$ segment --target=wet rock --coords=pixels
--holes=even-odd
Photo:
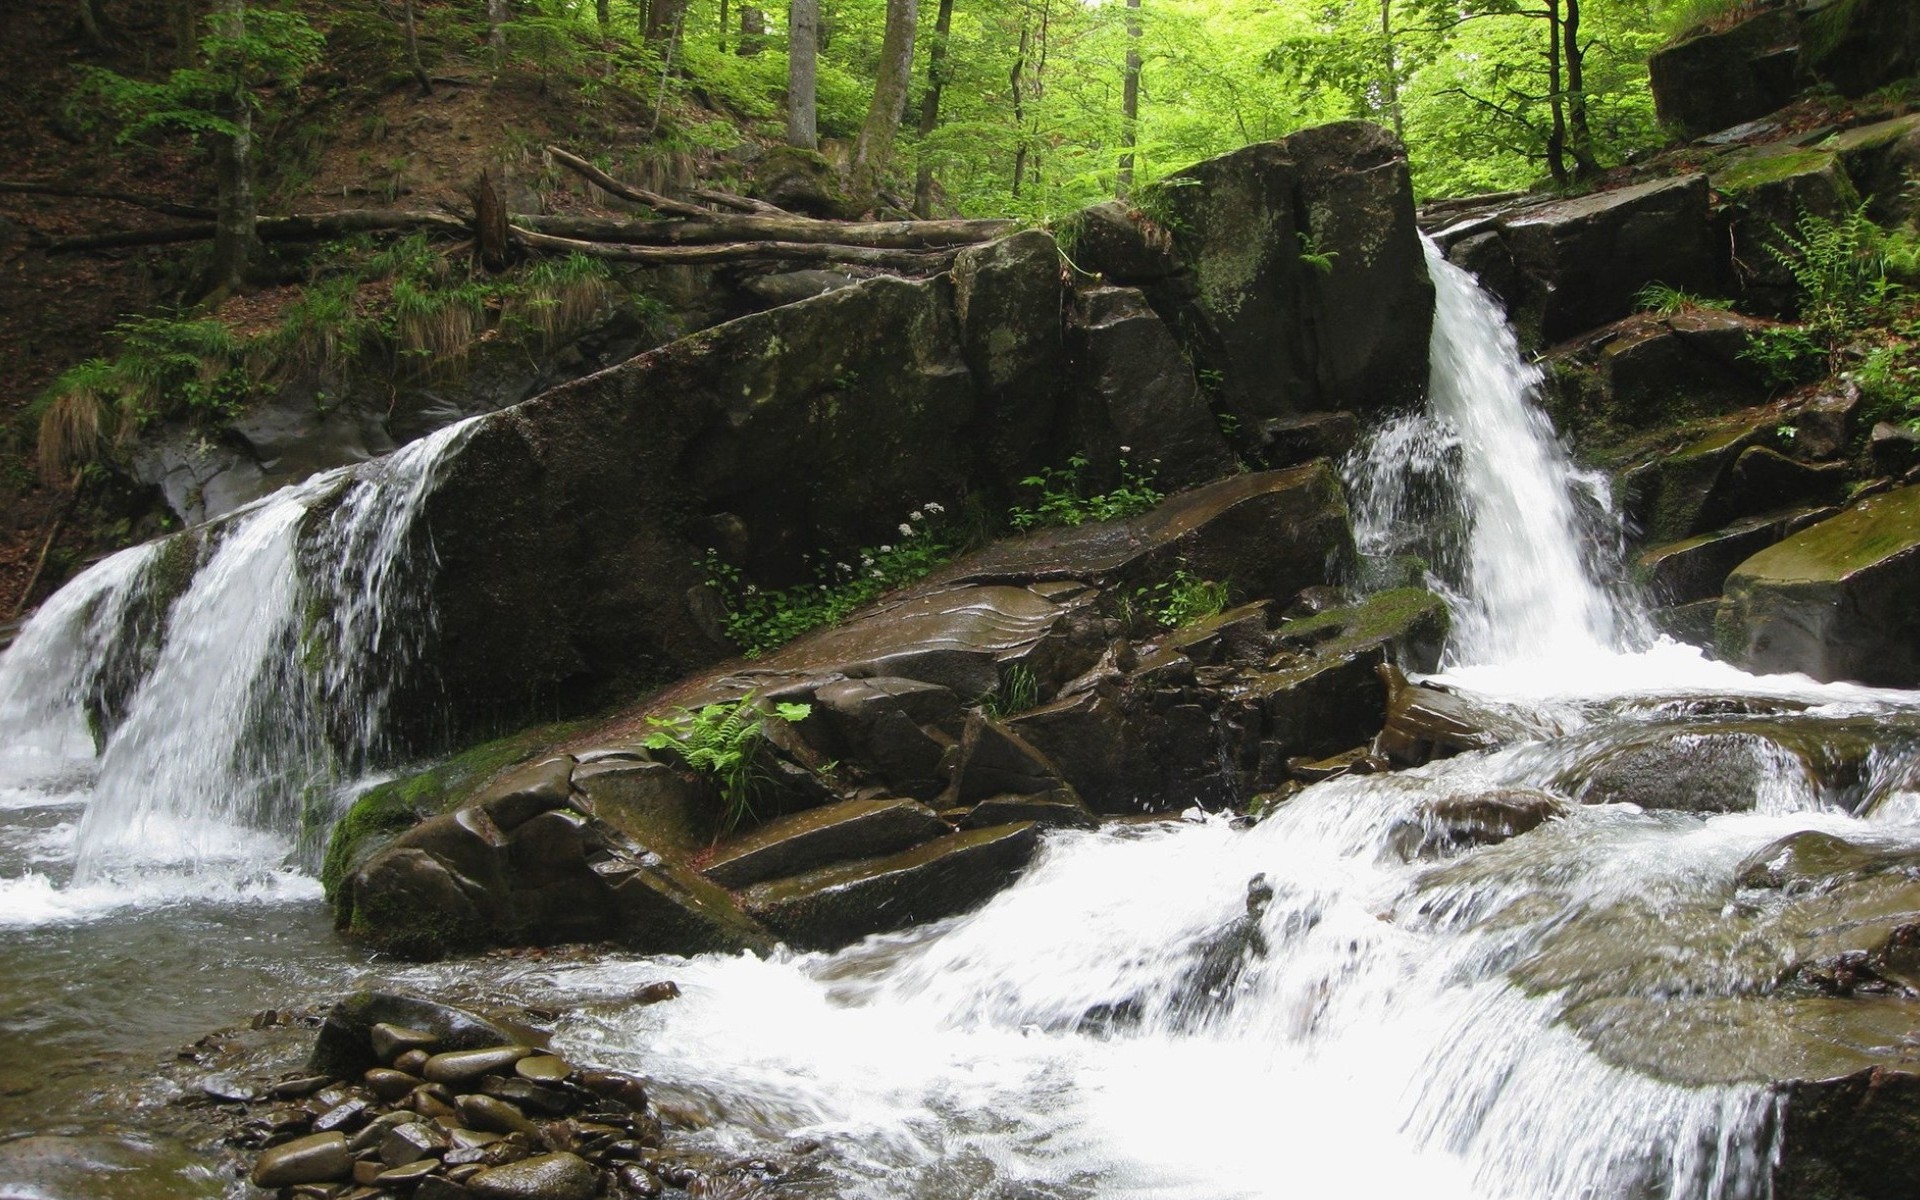
[[[591,1200],[600,1186],[598,1174],[589,1163],[573,1154],[561,1153],[536,1156],[481,1172],[468,1181],[467,1188],[478,1200]]]
[[[399,1125],[388,1131],[381,1140],[378,1149],[379,1161],[389,1168],[406,1165],[428,1157],[436,1157],[446,1149],[448,1144],[445,1135],[429,1124],[423,1121]]]
[[[1790,268],[1777,254],[1781,230],[1793,230],[1805,214],[1835,220],[1859,204],[1859,195],[1839,156],[1825,149],[1802,149],[1784,141],[1723,160],[1711,173],[1712,185],[1733,200],[1732,229],[1735,251],[1746,274],[1746,291],[1768,311],[1789,314],[1798,300],[1797,286]]]
[[[844,755],[861,762],[890,787],[904,796],[928,800],[944,790],[943,759],[964,726],[958,698],[948,688],[897,677],[840,680],[820,686],[813,697]]]
[[[1584,804],[1634,804],[1644,809],[1698,813],[1744,812],[1754,809],[1760,788],[1780,770],[1787,754],[1772,743],[1749,732],[1680,732],[1615,745],[1564,778],[1562,785]]]
[[[647,1091],[643,1080],[628,1073],[600,1068],[590,1068],[579,1071],[575,1082],[594,1094],[618,1102],[636,1110],[644,1110],[647,1106]]]
[[[992,796],[974,805],[958,823],[961,829],[979,829],[1028,821],[1041,828],[1072,828],[1087,829],[1098,827],[1098,819],[1074,793],[1068,793]]]
[[[725,887],[738,888],[777,877],[793,875],[836,861],[883,856],[945,835],[950,829],[925,805],[911,800],[885,799],[847,801],[777,819],[720,847],[703,873]]]
[[[562,1116],[574,1106],[574,1099],[569,1093],[555,1086],[545,1086],[530,1079],[520,1077],[506,1078],[492,1076],[479,1081],[479,1089],[483,1094],[512,1104],[523,1111],[549,1116]],[[556,1082],[564,1082],[564,1072]]]
[[[1773,1193],[1779,1200],[1874,1200],[1920,1192],[1920,1158],[1906,1153],[1888,1153],[1890,1147],[1909,1147],[1920,1132],[1920,1074],[1909,1068],[1875,1067],[1839,1078],[1798,1081],[1786,1086],[1787,1113],[1780,1137],[1779,1164],[1774,1172]]]
[[[1784,105],[1793,96],[1800,31],[1794,15],[1783,8],[1760,13],[1725,30],[1700,33],[1654,52],[1648,59],[1649,80],[1659,122],[1687,137],[1697,137],[1767,115]]]
[[[532,1055],[519,1060],[514,1064],[516,1074],[523,1079],[542,1084],[556,1084],[564,1082],[572,1072],[572,1067],[566,1060],[552,1055]]]
[[[1804,526],[1813,517],[1834,510],[1802,509],[1739,520],[1723,529],[1646,550],[1639,555],[1634,564],[1636,581],[1642,584],[1657,604],[1680,605],[1718,597],[1727,577],[1745,560]]]
[[[576,763],[571,755],[550,758],[514,772],[476,797],[472,802],[485,810],[502,832],[510,832],[539,814],[566,806],[572,795],[571,776]]]
[[[1741,455],[1770,435],[1779,418],[1778,413],[1762,412],[1732,416],[1678,448],[1635,464],[1619,475],[1618,486],[1623,510],[1649,544],[1672,542],[1706,533],[1748,513],[1733,511],[1737,506],[1724,498],[1723,485]],[[1778,509],[1779,500],[1764,500],[1763,510]]]
[[[1877,874],[1896,872],[1912,877],[1920,877],[1920,856],[1910,848],[1852,840],[1822,831],[1808,830],[1785,836],[1749,856],[1734,870],[1736,887],[1803,892],[1824,889]]]
[[[522,1045],[501,1045],[470,1050],[445,1052],[431,1056],[425,1065],[424,1076],[428,1081],[453,1085],[466,1084],[484,1075],[501,1073],[533,1053],[532,1048]]]
[[[369,1040],[374,1053],[382,1062],[390,1062],[407,1051],[417,1049],[431,1051],[437,1047],[439,1036],[431,1031],[417,1029],[385,1022],[374,1024],[369,1033]]]
[[[1076,354],[1081,364],[1080,443],[1098,462],[1123,457],[1135,463],[1149,464],[1157,480],[1169,490],[1209,481],[1230,472],[1236,463],[1188,363],[1171,332],[1137,289],[1110,287],[1076,292]]]
[[[633,992],[631,998],[636,1004],[649,1005],[679,998],[681,993],[676,983],[670,980],[662,980],[643,985]]]
[[[1028,862],[1038,845],[1037,829],[1028,823],[953,834],[897,855],[830,867],[748,889],[743,898],[748,912],[793,945],[808,949],[834,949],[866,936],[965,912],[1005,887]]]
[[[421,1158],[406,1164],[392,1167],[374,1176],[372,1183],[376,1186],[390,1188],[410,1187],[443,1169],[439,1159]]]
[[[1179,272],[1180,264],[1173,255],[1171,235],[1144,212],[1117,201],[1107,201],[1076,212],[1062,221],[1062,235],[1068,245],[1069,256],[1077,267],[1118,284],[1141,284],[1164,280]]]
[[[1882,421],[1875,424],[1869,432],[1869,456],[1875,469],[1888,474],[1903,474],[1920,461],[1920,434],[1904,426]]]
[[[1265,600],[1227,610],[1176,631],[1168,638],[1169,644],[1195,663],[1203,664],[1240,663],[1264,663],[1272,647],[1268,635],[1272,604]]]
[[[345,1136],[335,1132],[318,1134],[288,1142],[263,1152],[248,1176],[256,1187],[269,1188],[347,1179],[352,1169]]]
[[[1029,795],[1073,791],[1064,781],[1058,766],[1001,722],[979,713],[971,715],[960,742],[959,763],[948,801],[954,805],[970,805],[987,798],[1006,794]]]
[[[382,1100],[394,1101],[410,1093],[424,1082],[423,1078],[401,1071],[376,1067],[365,1072],[364,1079],[368,1087]]]
[[[472,1129],[509,1135],[519,1133],[537,1137],[538,1129],[519,1109],[509,1102],[485,1095],[468,1094],[458,1097],[457,1106],[462,1122]]]
[[[1914,74],[1920,63],[1920,11],[1902,0],[1858,0],[1850,5],[1836,7],[1831,16],[1839,28],[1826,31],[1821,47],[1824,51],[1810,62],[1811,70],[1848,97],[1857,97]]]
[[[1920,488],[1907,487],[1873,497],[1835,517],[1812,526],[1743,562],[1728,579],[1716,623],[1717,645],[1724,656],[1759,672],[1800,671],[1822,680],[1849,679],[1886,686],[1910,686],[1920,681],[1920,611],[1910,601],[1920,582]]]
[[[630,758],[606,758],[575,770],[572,780],[594,816],[641,845],[659,849],[690,852],[711,842],[714,831],[713,803],[708,786],[694,774],[667,763]]]
[[[1011,482],[1047,465],[1057,414],[1064,402],[1069,374],[1068,355],[1059,318],[1064,301],[1059,252],[1052,237],[1042,230],[1028,230],[958,252],[952,269],[953,301],[961,349],[980,396],[984,447],[993,475]]]
[[[1549,372],[1546,398],[1557,429],[1599,446],[1629,431],[1653,430],[1689,419],[1728,414],[1765,402],[1773,388],[1764,371],[1744,357],[1754,339],[1769,323],[1730,312],[1688,311],[1665,317],[1639,313],[1555,348],[1545,359]]]
[[[477,1049],[516,1042],[515,1035],[502,1026],[471,1013],[420,998],[387,992],[360,992],[335,1005],[323,1021],[308,1066],[311,1071],[334,1078],[354,1078],[381,1064],[374,1054],[371,1030],[377,1024],[392,1024],[431,1033],[444,1049]]]
[[[472,1194],[467,1188],[444,1177],[431,1175],[419,1181],[413,1193],[414,1200],[467,1200]]]
[[[1409,683],[1397,667],[1383,666],[1377,669],[1388,690],[1386,722],[1373,743],[1373,752],[1400,766],[1413,766],[1466,751],[1490,748],[1511,741],[1537,735],[1541,732],[1508,713],[1455,694]]]
[[[313,1120],[311,1128],[313,1133],[346,1132],[358,1127],[365,1119],[369,1106],[366,1100],[352,1099],[333,1106]]]
[[[1480,846],[1496,844],[1532,830],[1567,811],[1567,803],[1549,793],[1525,789],[1500,789],[1478,794],[1446,796],[1423,803],[1413,819],[1396,824],[1389,837],[1400,856],[1410,859],[1440,855]]]

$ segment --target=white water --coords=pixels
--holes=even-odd
[[[32,806],[87,802],[73,837],[73,882],[63,888],[38,872],[0,882],[0,922],[57,919],[165,897],[308,897],[313,889],[289,864],[305,804],[325,805],[382,750],[387,701],[431,619],[420,587],[434,562],[415,519],[447,451],[465,435],[456,424],[374,463],[328,472],[274,494],[180,541],[137,547],[107,559],[76,579],[41,610],[0,663],[0,742],[11,749],[0,765],[0,802]],[[102,695],[121,697],[96,759],[87,712]],[[164,586],[174,572],[191,576],[176,598]],[[181,554],[196,560],[170,571],[167,559]]]
[[[1686,720],[1674,692],[1735,693],[1813,711],[1805,720],[1920,712],[1920,697],[1785,678],[1756,680],[1670,644],[1637,651],[1637,622],[1595,578],[1618,542],[1593,484],[1572,470],[1530,400],[1535,382],[1489,302],[1440,262],[1433,409],[1390,425],[1351,471],[1364,547],[1379,556],[1418,548],[1456,605],[1448,679],[1525,704],[1555,735],[1399,774],[1320,784],[1250,831],[1214,819],[1052,836],[1024,879],[975,914],[827,956],[485,965],[487,988],[534,998],[551,993],[570,1013],[560,1033],[584,1058],[632,1064],[717,1147],[744,1149],[791,1134],[825,1139],[838,1194],[880,1197],[1421,1197],[1425,1200],[1756,1200],[1765,1195],[1780,1105],[1759,1077],[1696,1087],[1667,1083],[1598,1055],[1575,1023],[1577,1007],[1615,970],[1600,999],[1665,1005],[1667,993],[1716,996],[1751,990],[1776,966],[1701,947],[1700,931],[1738,920],[1747,946],[1772,944],[1768,913],[1732,915],[1734,866],[1781,835],[1809,827],[1914,842],[1920,795],[1913,755],[1892,749],[1839,801],[1778,755],[1755,812],[1698,819],[1585,806],[1523,837],[1437,862],[1405,861],[1394,847],[1432,799],[1524,784],[1569,793],[1576,770],[1623,733]],[[113,658],[150,645],[155,659],[102,756],[88,816],[20,843],[33,864],[90,848],[81,883],[63,888],[41,873],[0,883],[0,925],[70,920],[109,903],[159,904],[185,890],[226,903],[310,897],[312,884],[285,870],[287,805],[303,781],[344,769],[315,757],[315,696],[361,696],[372,716],[348,741],[372,748],[391,675],[301,668],[302,606],[291,566],[334,546],[329,622],[346,664],[405,660],[409,563],[431,562],[407,532],[439,450],[387,466],[385,492],[363,479],[333,509],[326,535],[302,529],[339,478],[265,500],[214,541],[164,631],[123,635],[156,561],[150,549],[101,565],[50,604],[0,667],[0,722],[39,772],[0,805],[69,805],[90,783],[63,765],[89,746],[80,709]],[[1587,923],[1629,930],[1627,964],[1575,954]],[[635,1009],[625,994],[670,971],[687,994],[674,1004]],[[1252,945],[1244,897],[1257,874],[1275,889]],[[426,967],[401,976],[430,991],[473,969]],[[205,867],[178,887],[154,862]]]

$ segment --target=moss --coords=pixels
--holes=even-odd
[[[370,843],[404,831],[427,817],[447,811],[509,767],[528,761],[582,727],[580,722],[535,727],[470,749],[427,770],[380,784],[359,797],[334,824],[328,839],[320,877],[328,900],[337,902],[340,886],[364,857]]]
[[[1835,156],[1831,153],[1819,150],[1805,150],[1781,154],[1748,156],[1736,159],[1710,177],[1711,184],[1720,191],[1734,195],[1760,187],[1779,183],[1802,176],[1816,175],[1834,168]]]
[[[1379,592],[1358,604],[1287,622],[1280,631],[1289,642],[1313,644],[1317,658],[1333,659],[1389,642],[1399,654],[1418,647],[1437,650],[1450,630],[1450,617],[1444,600],[1424,588],[1402,587]]]
[[[1819,523],[1755,555],[1738,569],[1736,576],[1788,583],[1817,583],[1840,580],[1920,544],[1920,487],[1908,487],[1871,499],[1840,515]]]
[[[1920,129],[1920,115],[1914,115],[1869,125],[1846,131],[1826,140],[1817,149],[1842,156],[1874,151],[1891,145],[1910,133]]]

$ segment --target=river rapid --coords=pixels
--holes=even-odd
[[[1804,1065],[1793,1038],[1748,1036],[1734,1014],[1790,971],[1811,918],[1791,897],[1756,898],[1735,884],[1740,865],[1787,834],[1812,830],[1892,849],[1920,849],[1920,694],[1750,676],[1651,635],[1621,580],[1622,537],[1601,480],[1574,470],[1531,398],[1537,383],[1490,300],[1432,253],[1438,300],[1430,408],[1386,424],[1344,467],[1362,551],[1377,566],[1418,553],[1454,608],[1454,633],[1438,680],[1506,713],[1529,733],[1506,746],[1406,771],[1316,784],[1252,827],[1215,814],[1051,834],[1026,876],[975,913],[830,953],[658,961],[624,955],[489,958],[423,966],[377,961],[332,935],[300,831],[368,780],[316,796],[314,779],[357,776],[355,761],[319,763],[306,688],[353,689],[367,723],[348,741],[375,760],[384,687],[404,666],[410,572],[432,566],[411,519],[457,426],[371,467],[319,478],[262,501],[198,547],[191,581],[155,610],[167,552],[139,547],[96,566],[47,605],[0,665],[0,1133],[56,1136],[98,1158],[92,1173],[46,1164],[47,1137],[0,1142],[0,1196],[211,1196],[238,1190],[177,1143],[169,1113],[192,1089],[151,1066],[209,1030],[376,982],[451,997],[505,997],[558,1012],[555,1041],[578,1059],[638,1070],[695,1140],[744,1153],[804,1137],[824,1144],[814,1194],[884,1197],[1277,1197],[1328,1193],[1435,1200],[1741,1200],[1768,1195],[1784,1103],[1771,1083]],[[1416,845],[1436,802],[1506,789],[1543,791],[1566,802],[1563,816],[1499,845],[1431,852]],[[1725,812],[1669,812],[1592,799],[1596,767],[1631,748],[1683,770],[1703,744],[1737,766],[1702,776]],[[285,589],[294,557],[322,548],[345,560],[333,637],[369,670],[312,683],[295,666],[308,630]],[[1873,745],[1849,773],[1806,751],[1865,738]],[[682,998],[643,1008],[628,1000],[637,984],[674,978]],[[106,696],[114,724],[98,757],[84,715]]]

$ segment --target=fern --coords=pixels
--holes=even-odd
[[[690,768],[712,779],[722,798],[721,833],[729,833],[754,815],[752,804],[758,781],[753,761],[768,720],[775,719],[795,724],[811,713],[809,704],[777,703],[769,713],[750,694],[735,702],[710,704],[695,710],[679,707],[666,717],[649,716],[648,723],[654,730],[642,743],[649,749],[671,752]]]

